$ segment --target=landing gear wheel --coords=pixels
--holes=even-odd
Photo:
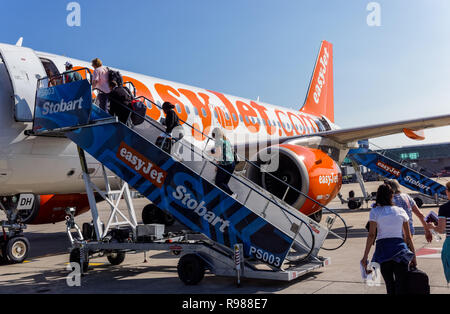
[[[162,217],[161,217],[163,222],[166,226],[170,226],[174,224],[175,220],[175,218],[170,214],[163,211],[161,211]]]
[[[12,237],[14,238],[10,238],[6,245],[6,255],[11,263],[22,263],[26,258],[27,257],[29,252],[30,244],[27,238],[23,237]]]
[[[125,252],[115,251],[113,252],[111,252],[107,257],[107,258],[111,265],[118,265],[122,263],[124,261],[126,254]]]
[[[322,218],[322,210],[319,211],[309,216],[312,219],[318,223],[320,223],[320,222]]]
[[[354,200],[350,200],[349,199],[348,204],[349,209],[353,209],[351,210],[359,208],[361,206],[361,202],[359,202]]]
[[[172,226],[175,221],[174,217],[172,215],[165,212],[155,205],[153,204],[148,204],[143,208],[142,213],[142,220],[144,224],[161,223],[167,226]]]
[[[177,267],[178,275],[180,280],[187,285],[195,285],[199,283],[203,279],[205,272],[205,266],[203,260],[195,254],[187,254],[180,258]]]
[[[149,204],[145,206],[142,211],[142,220],[144,224],[149,224],[156,223],[157,221],[157,214],[159,210],[159,208],[155,205],[153,204]]]
[[[78,248],[74,248],[76,249],[72,249],[70,253],[70,259],[69,257],[70,263],[76,263],[80,265],[81,265],[80,256],[80,249]],[[86,256],[82,266],[83,272],[84,273],[88,271],[89,263],[89,258],[90,257]]]

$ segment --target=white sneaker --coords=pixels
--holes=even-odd
[[[237,198],[237,194],[235,193],[234,193],[230,196],[235,199]]]

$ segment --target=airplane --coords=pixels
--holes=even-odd
[[[288,191],[256,167],[247,167],[246,176],[303,213],[312,217],[319,222],[321,218],[321,207],[318,203],[325,206],[337,195],[342,185],[342,177],[340,166],[350,149],[357,147],[358,140],[402,133],[413,139],[423,139],[423,129],[450,125],[450,115],[446,115],[344,129],[334,124],[333,53],[333,44],[322,40],[303,107],[296,110],[233,96],[218,92],[117,69],[122,74],[124,81],[132,83],[138,96],[143,96],[157,104],[168,101],[175,105],[176,111],[183,125],[189,124],[202,132],[193,132],[191,128],[185,128],[186,138],[198,147],[204,147],[213,128],[218,127],[223,128],[235,149],[262,164],[258,156],[268,149],[279,153],[279,165],[273,174],[318,202],[316,203],[295,191]],[[16,45],[0,44],[0,210],[17,215],[8,219],[25,224],[54,223],[65,219],[65,207],[75,207],[77,216],[89,210],[76,144],[65,138],[35,136],[31,133],[37,83],[39,79],[61,74],[65,71],[65,63],[69,62],[86,78],[85,68],[93,70],[89,62],[34,50],[22,46],[22,37]],[[101,165],[91,156],[88,160],[89,171],[94,180],[100,176]],[[150,104],[145,115],[157,121],[165,116],[159,107]],[[3,243],[3,250],[14,245]],[[147,214],[144,207],[143,217]]]

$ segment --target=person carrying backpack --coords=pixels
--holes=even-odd
[[[180,125],[179,120],[179,118],[174,109],[175,107],[174,105],[169,102],[164,102],[162,106],[162,108],[166,116],[165,121],[166,129],[166,133],[170,135],[171,134],[173,129],[178,126]]]
[[[236,196],[236,194],[229,188],[228,184],[235,169],[236,165],[235,155],[231,144],[220,128],[215,128],[212,133],[212,137],[214,138],[215,142],[215,147],[211,151],[211,155],[215,157],[218,162],[219,167],[217,167],[217,171],[215,179],[215,184],[229,195]]]
[[[119,121],[126,124],[131,111],[126,108],[130,108],[130,106],[132,99],[129,94],[122,85],[118,85],[117,81],[112,81],[110,84],[111,92],[107,96],[110,102],[110,106],[109,113],[118,117]]]
[[[79,72],[73,71],[72,72],[73,66],[70,62],[66,62],[65,64],[66,72],[63,73],[65,79],[65,83],[68,83],[76,81],[82,80],[82,77]]]

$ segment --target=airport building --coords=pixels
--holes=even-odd
[[[377,149],[375,151],[399,162],[429,177],[450,177],[450,142],[445,143],[407,146],[398,148],[384,149]],[[343,179],[344,183],[349,182],[356,182],[355,173],[350,161],[347,156],[342,166]],[[365,181],[371,181],[378,180],[379,176],[368,169],[366,167],[360,166],[361,172],[363,175]]]

